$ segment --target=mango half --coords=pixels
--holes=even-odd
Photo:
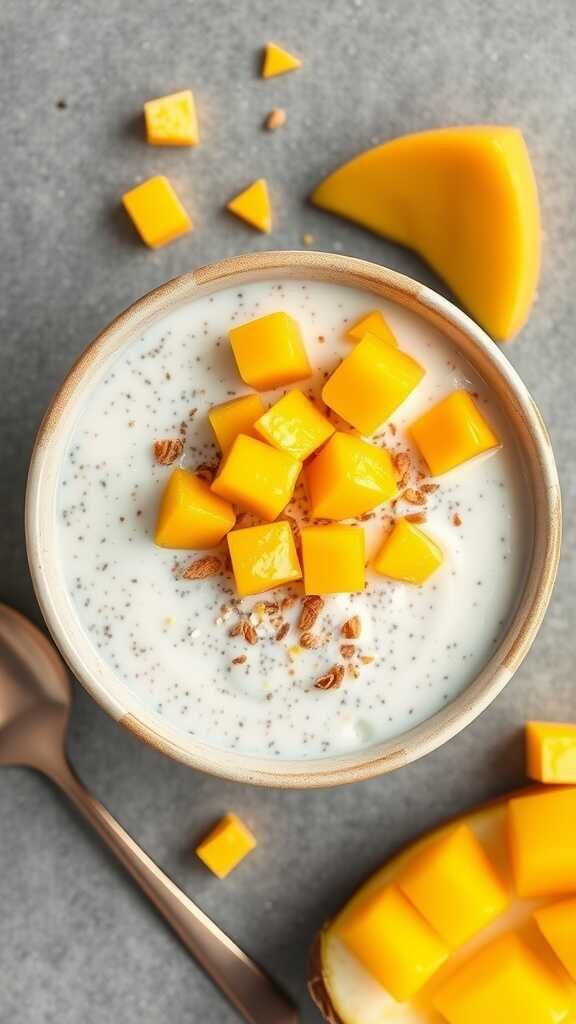
[[[535,296],[539,273],[541,240],[538,194],[528,151],[521,133],[513,127],[488,125],[447,128],[404,136],[362,153],[329,175],[314,191],[310,200],[321,208],[340,215],[417,252],[447,283],[469,313],[497,340],[509,340],[524,324]]]

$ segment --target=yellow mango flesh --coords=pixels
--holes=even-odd
[[[404,136],[365,152],[327,177],[315,190],[311,200],[318,206],[352,220],[381,235],[415,250],[449,285],[470,314],[499,341],[511,338],[526,320],[536,292],[540,263],[541,233],[537,189],[526,145],[520,132],[513,127],[488,125],[449,128]]]
[[[211,486],[214,493],[245,510],[253,513],[266,521],[273,521],[291,500],[302,464],[291,456],[247,435],[239,434],[221,463],[218,473]]]
[[[310,400],[297,389],[284,396],[259,417],[255,425],[256,433],[269,443],[302,461],[306,459],[334,433],[335,428]]]
[[[570,784],[576,783],[576,725],[560,723],[538,722],[527,722],[526,727],[526,751],[527,773],[531,778],[545,783]]]
[[[170,183],[164,176],[157,176],[149,179],[123,195],[122,202],[142,239],[149,247],[158,248],[174,240],[192,229],[192,222]]]
[[[272,217],[270,199],[266,179],[258,179],[227,203],[228,210],[251,226],[264,233],[270,233],[272,226]]]
[[[301,531],[302,561],[304,580],[304,589],[306,594],[325,594],[354,592],[363,591],[365,584],[365,552],[364,531],[359,526],[333,525],[304,527]]]
[[[460,825],[433,843],[411,860],[398,880],[399,888],[450,948],[457,948],[504,911],[509,902],[507,891],[475,835],[467,825]]]
[[[535,920],[542,933],[572,979],[576,982],[576,897],[540,908],[533,913]]]
[[[358,342],[366,334],[371,334],[396,347],[398,343],[395,336],[379,310],[375,310],[363,317],[347,331],[347,338]]]
[[[301,60],[273,42],[269,42],[265,47],[261,74],[263,78],[271,78],[297,69],[301,67]]]
[[[564,787],[510,800],[508,807],[508,826],[511,859],[517,894],[525,899],[576,892],[576,787]]]
[[[448,957],[449,951],[439,937],[395,885],[390,885],[367,897],[341,925],[338,931],[339,938],[366,968],[391,994],[399,1003],[411,998]]]
[[[409,426],[409,433],[429,467],[431,475],[440,475],[485,452],[499,446],[500,442],[468,393],[462,389],[451,393]]]
[[[401,581],[414,584],[423,584],[442,563],[443,559],[442,551],[436,542],[414,524],[409,522],[404,518],[398,518],[376,555],[372,564],[375,571],[384,576]]]
[[[227,452],[235,439],[240,433],[252,435],[254,424],[265,411],[265,404],[259,395],[252,394],[238,397],[214,407],[208,412],[208,417],[220,448],[223,453]]]
[[[363,337],[332,374],[323,387],[322,398],[325,404],[358,430],[361,434],[371,435],[383,424],[410,394],[426,373],[421,366],[406,353],[373,335],[368,334]]]
[[[187,471],[178,468],[173,471],[167,484],[162,497],[155,530],[155,543],[162,547],[174,549],[208,549],[216,546],[235,524],[235,513],[230,503],[214,494],[206,482]]]
[[[302,574],[291,528],[288,522],[281,521],[270,525],[251,527],[233,531],[228,536],[228,543],[237,592],[239,596],[246,596],[266,591],[285,584],[301,579]]]
[[[299,326],[291,316],[283,312],[277,312],[256,319],[231,329],[229,333],[230,342],[240,375],[247,384],[259,391],[277,388],[309,377],[312,371],[303,342]]]
[[[199,137],[196,110],[193,95],[189,89],[180,92],[149,101],[144,104],[144,110],[148,144],[155,145],[191,146],[198,143]]]
[[[306,467],[305,476],[312,517],[337,520],[357,517],[397,495],[397,479],[391,457],[387,451],[350,434],[335,432],[325,446]]]
[[[229,813],[224,817],[196,848],[196,854],[203,862],[218,878],[223,879],[235,868],[256,845],[256,840],[251,832],[235,814]]]

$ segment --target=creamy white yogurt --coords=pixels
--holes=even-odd
[[[434,714],[467,686],[489,658],[519,598],[532,540],[530,506],[520,456],[505,418],[484,383],[442,334],[410,312],[359,290],[328,283],[287,281],[245,285],[188,304],[151,326],[109,367],[80,415],[62,463],[58,511],[61,560],[76,613],[99,657],[113,668],[128,689],[181,730],[214,747],[273,758],[306,758],[357,750],[398,735]],[[180,465],[191,469],[218,459],[206,414],[210,406],[247,391],[238,376],[227,339],[229,326],[281,309],[299,320],[315,374],[302,390],[318,394],[326,375],[350,349],[345,328],[373,308],[381,308],[403,348],[426,368],[425,378],[376,439],[393,451],[410,449],[404,426],[454,388],[467,387],[503,441],[502,449],[438,479],[439,489],[427,496],[425,529],[441,544],[446,558],[440,570],[421,588],[386,580],[369,571],[365,593],[329,597],[316,631],[331,638],[319,649],[293,651],[299,640],[295,625],[280,643],[268,621],[255,625],[260,638],[255,646],[228,635],[238,616],[231,578],[219,576],[201,582],[180,580],[174,569],[190,561],[190,553],[161,550],[152,541],[159,496],[172,469],[154,464],[151,446],[156,439],[180,436],[186,441]],[[326,692],[314,688],[314,680],[341,659],[339,627],[353,613],[361,617],[362,632],[357,645],[363,657],[357,679],[348,674],[341,688]],[[381,541],[392,510],[384,505],[365,526],[369,554]],[[299,586],[266,594],[264,600],[301,593]],[[261,598],[241,601],[240,610],[249,613]],[[400,501],[395,514],[421,511]],[[285,617],[294,624],[300,609],[298,601]],[[292,514],[306,509],[300,492]],[[245,655],[247,661],[233,665],[233,659]]]

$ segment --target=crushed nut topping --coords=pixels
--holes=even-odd
[[[280,606],[280,610],[283,612],[291,608],[296,602],[296,596],[287,596],[282,599]]]
[[[402,477],[406,474],[410,467],[410,458],[407,452],[399,452],[394,454],[392,459],[394,467],[399,477]]]
[[[420,490],[425,493],[433,493],[438,490],[440,485],[435,483],[422,483],[420,486]]]
[[[286,113],[282,108],[273,108],[265,119],[264,126],[266,130],[273,131],[279,128],[285,124],[287,118]]]
[[[314,687],[323,690],[337,689],[341,686],[345,672],[344,665],[337,663],[326,673],[315,681]]]
[[[206,483],[211,484],[215,476],[217,471],[216,467],[203,462],[194,471],[196,476],[204,480]]]
[[[405,519],[409,522],[416,524],[423,523],[427,521],[427,517],[426,513],[422,512],[416,513],[411,513],[405,516]]]
[[[243,634],[243,621],[239,620],[236,624],[230,628],[229,635],[231,637],[235,637],[239,636]]]
[[[241,655],[232,659],[232,664],[235,665],[239,665],[245,663],[247,659],[245,655]]]
[[[222,565],[221,560],[213,556],[207,556],[190,563],[182,572],[181,577],[188,580],[195,579],[204,579],[219,574],[222,570]]]
[[[298,626],[301,631],[309,631],[315,624],[324,606],[324,601],[319,595],[309,595],[303,599],[303,604]]]
[[[253,625],[249,621],[244,620],[242,624],[242,630],[244,638],[249,645],[255,645],[258,641],[258,635]]]
[[[412,488],[408,488],[403,492],[402,497],[403,499],[412,504],[420,505],[425,504],[426,500],[425,496],[420,490],[416,490]]]
[[[153,448],[154,456],[157,463],[161,465],[171,465],[180,457],[183,451],[183,442],[178,438],[174,439],[166,439],[155,441]]]
[[[351,644],[342,644],[340,647],[340,653],[343,658],[348,659],[352,658],[356,651],[355,645]]]
[[[375,513],[373,512],[365,512],[358,516],[359,521],[368,521],[375,518]]]
[[[388,423],[388,427],[392,435],[395,436],[397,432],[397,428],[393,422]]]
[[[340,631],[342,636],[348,639],[355,639],[359,637],[361,633],[361,620],[358,615],[354,615],[343,623]]]
[[[300,637],[300,644],[303,648],[310,649],[316,649],[322,645],[322,641],[320,637],[310,632],[303,632]]]
[[[454,526],[458,527],[462,525],[462,520],[459,514],[457,512],[453,514],[452,518],[452,522]]]
[[[277,631],[275,635],[275,640],[279,642],[285,638],[289,631],[290,627],[289,623],[283,623]]]

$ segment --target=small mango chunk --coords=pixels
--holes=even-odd
[[[334,433],[335,427],[301,391],[293,390],[285,395],[261,416],[255,424],[255,430],[264,440],[283,451],[302,461],[306,459]]]
[[[271,207],[267,183],[265,179],[261,178],[257,180],[227,203],[227,209],[251,226],[264,233],[270,233],[272,226],[272,220]]]
[[[464,390],[458,390],[451,393],[410,425],[409,430],[412,438],[426,462],[432,475],[440,475],[485,452],[500,446],[500,442],[480,412],[469,393]]]
[[[304,589],[306,594],[325,594],[362,591],[365,586],[365,543],[364,532],[361,527],[335,524],[323,526],[311,526],[301,529],[302,559],[304,578]]]
[[[531,778],[545,783],[558,784],[576,783],[576,725],[551,722],[534,722],[526,722],[526,751],[527,773]]]
[[[240,433],[224,457],[217,474],[211,486],[214,493],[266,521],[274,521],[291,499],[302,467],[300,462],[288,454],[277,450],[261,441]]]
[[[302,574],[290,524],[284,520],[267,525],[258,526],[235,530],[228,534],[228,543],[237,592],[240,597],[267,591],[290,582],[301,580]]]
[[[463,963],[434,993],[432,1000],[434,1006],[450,1024],[487,1024],[499,1022],[514,1024],[559,1024],[566,1019],[572,1007],[569,991],[563,981],[544,960],[537,956],[514,932],[503,935],[489,943]]]
[[[124,194],[122,198],[123,205],[144,242],[151,248],[159,248],[193,229],[190,218],[167,178],[163,176],[154,176]]]
[[[306,467],[305,475],[312,517],[337,520],[359,516],[397,495],[397,479],[392,460],[387,451],[350,434],[335,432],[321,451]]]
[[[323,387],[322,396],[325,404],[358,430],[361,434],[371,435],[384,423],[415,388],[426,372],[416,361],[396,347],[371,334],[366,334],[332,374]]]
[[[537,909],[534,913],[534,917],[542,933],[573,980],[576,981],[576,898],[572,898]]]
[[[415,250],[449,285],[467,309],[496,339],[505,340],[515,334],[526,320],[536,293],[540,263],[541,233],[537,189],[527,147],[519,130],[509,126],[482,125],[446,128],[407,135],[368,150],[333,172],[315,189],[311,200],[322,208],[352,220],[381,235]]]
[[[144,109],[147,138],[148,143],[154,145],[181,146],[192,146],[199,142],[198,124],[194,98],[190,89],[149,101],[144,104]]]
[[[390,578],[413,584],[423,584],[443,562],[443,553],[437,543],[416,525],[402,517],[397,519],[376,555],[372,564],[375,571]]]
[[[235,513],[230,503],[214,494],[206,482],[188,471],[178,468],[172,472],[162,496],[155,531],[155,543],[161,547],[173,549],[207,549],[216,546],[235,524]]]
[[[508,833],[513,872],[516,889],[519,896],[525,899],[576,892],[576,787],[566,787],[513,798],[508,802]]]
[[[345,915],[336,929],[339,938],[351,952],[390,994],[398,1003],[410,1000],[449,956],[449,950],[396,885],[392,884],[369,894],[361,903]]]
[[[300,68],[302,63],[301,60],[275,43],[269,41],[264,50],[261,74],[263,78],[271,78]]]
[[[220,448],[224,454],[228,451],[238,434],[252,435],[254,425],[258,419],[265,411],[265,405],[259,394],[247,394],[210,408],[208,417]]]
[[[233,328],[229,331],[229,338],[240,375],[246,384],[260,391],[277,388],[309,377],[312,372],[297,322],[287,313],[277,312],[253,320]]]
[[[229,813],[223,817],[220,821],[202,841],[196,849],[196,854],[203,862],[218,878],[223,879],[257,846],[255,836],[251,832],[235,814]]]
[[[450,948],[457,948],[503,912],[509,902],[507,892],[480,843],[468,825],[461,825],[429,844],[410,861],[398,880],[398,884],[405,895]]]
[[[347,331],[347,338],[356,341],[361,340],[364,335],[368,333],[396,347],[398,346],[396,338],[380,310],[375,310],[364,316]]]

